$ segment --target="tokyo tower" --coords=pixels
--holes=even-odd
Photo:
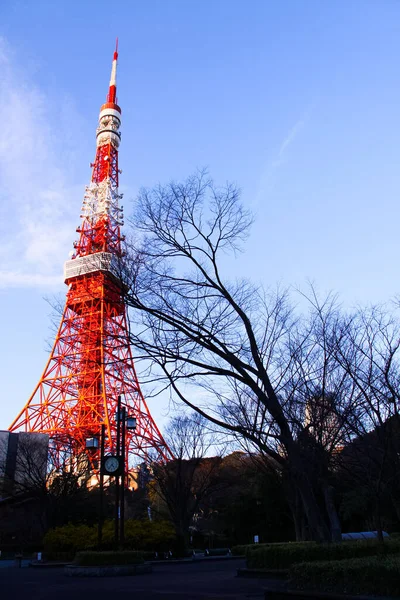
[[[105,426],[105,440],[106,452],[115,452],[117,436],[116,410],[119,396],[127,415],[136,420],[136,429],[126,433],[125,458],[135,455],[143,462],[149,455],[157,460],[166,460],[173,457],[150,413],[139,385],[130,349],[126,306],[123,297],[123,285],[118,274],[118,266],[122,253],[121,244],[124,239],[120,229],[123,224],[123,212],[119,202],[122,196],[118,191],[118,151],[120,143],[121,109],[117,103],[116,90],[116,77],[118,50],[117,45],[113,58],[110,83],[106,103],[101,106],[96,137],[97,148],[90,185],[86,187],[81,212],[81,222],[77,230],[80,238],[75,242],[72,258],[65,263],[64,276],[68,289],[61,321],[49,359],[40,380],[27,403],[10,427],[10,431],[24,431],[48,434],[53,454],[59,458],[69,451],[74,457],[87,456],[93,469],[97,469],[99,455],[98,444],[92,444],[92,450],[87,450],[89,440],[99,441],[101,427]]]

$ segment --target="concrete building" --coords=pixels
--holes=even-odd
[[[44,481],[46,477],[49,440],[47,435],[23,432],[19,433],[12,433],[0,430],[0,499],[3,499],[15,493],[26,491]]]

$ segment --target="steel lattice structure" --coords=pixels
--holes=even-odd
[[[86,443],[89,438],[98,438],[102,424],[106,425],[106,451],[115,452],[117,427],[115,420],[118,396],[122,396],[122,406],[126,407],[127,414],[136,418],[136,431],[127,431],[126,446],[126,459],[132,453],[144,461],[149,456],[163,460],[173,457],[153,419],[140,389],[130,349],[126,306],[123,297],[123,287],[118,274],[118,263],[121,256],[123,213],[119,203],[122,196],[118,193],[118,150],[120,142],[121,110],[117,103],[116,90],[116,74],[118,51],[116,47],[113,58],[110,83],[106,103],[101,106],[96,136],[97,147],[90,185],[86,188],[81,213],[81,223],[78,228],[79,240],[75,243],[72,258],[65,263],[65,282],[68,286],[65,306],[52,351],[42,376],[27,404],[10,426],[10,431],[21,430],[48,434],[54,452],[61,464],[61,456],[68,452],[75,456],[87,455],[93,468],[98,464],[98,450],[86,451]]]

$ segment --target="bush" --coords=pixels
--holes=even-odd
[[[241,545],[233,546],[231,550],[233,556],[247,556],[248,551],[254,549],[258,549],[266,547],[270,547],[283,546],[298,544],[309,544],[314,542],[274,542],[270,543],[262,543]]]
[[[314,542],[300,542],[279,544],[261,545],[247,549],[246,554],[248,568],[272,569],[286,569],[297,563],[304,562],[311,562],[324,560],[331,561],[360,557],[374,556],[382,551],[386,554],[392,554],[400,551],[400,541],[386,541],[382,548],[375,540],[358,540],[360,541],[326,544],[318,544]]]
[[[141,550],[155,552],[168,550],[175,538],[175,534],[171,525],[165,521],[149,521],[125,520],[125,548],[129,550]],[[97,526],[77,525],[68,524],[48,531],[44,538],[44,548],[46,557],[52,554],[62,552],[69,552],[73,555],[78,551],[95,549],[97,545]],[[106,550],[112,550],[114,545],[114,522],[108,521],[103,525],[102,547]]]
[[[145,551],[141,552],[142,555],[144,560],[147,561],[153,561],[157,559],[157,556],[155,551]]]
[[[299,563],[290,568],[290,587],[296,589],[344,594],[360,594],[400,596],[400,556],[396,555],[380,556],[326,562]]]
[[[72,564],[79,566],[103,566],[126,565],[130,565],[143,564],[144,561],[142,553],[131,551],[114,551],[116,552],[108,551],[103,552],[89,551],[78,552]]]
[[[205,553],[205,555],[212,556],[226,556],[230,554],[230,549],[228,548],[211,548],[213,549],[208,549]]]
[[[246,553],[247,549],[251,547],[250,545],[235,545],[237,546],[233,546],[231,550],[233,556],[242,556],[246,555]]]
[[[52,551],[46,551],[43,555],[44,560],[49,561],[64,563],[68,563],[72,561],[73,560],[75,555],[75,551],[58,551],[60,552]]]
[[[151,552],[161,552],[169,550],[175,539],[175,533],[173,527],[167,521],[151,521],[127,520],[125,523],[125,534],[124,547],[128,550],[139,550]],[[111,520],[104,524],[103,531],[103,548],[112,550],[114,542],[114,524]]]
[[[67,525],[53,529],[48,531],[44,537],[44,546],[45,554],[50,553],[67,552],[74,553],[79,550],[83,550],[95,547],[97,542],[97,528],[84,525],[79,525],[67,524]]]

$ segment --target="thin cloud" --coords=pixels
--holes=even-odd
[[[0,271],[0,288],[19,287],[56,287],[60,285],[61,276],[47,276],[39,273],[31,274],[24,272]]]
[[[76,207],[76,188],[71,187],[66,171],[59,157],[63,148],[63,132],[48,120],[50,101],[31,79],[29,73],[20,68],[7,41],[0,37],[0,93],[2,98],[7,98],[7,116],[3,121],[0,142],[0,256],[2,267],[0,274],[0,287],[38,286],[43,287],[62,285],[62,267],[71,246],[76,219],[76,210],[72,211],[70,206]]]
[[[275,175],[282,165],[287,162],[288,152],[305,125],[308,117],[306,116],[299,119],[290,129],[281,143],[275,157],[267,162],[263,170],[260,180],[258,192],[256,195],[255,206],[256,206],[270,193],[274,186]]]
[[[303,127],[305,122],[302,118],[291,129],[286,137],[283,141],[280,147],[278,155],[278,161],[283,161],[285,153],[290,146],[295,140],[298,134]]]

